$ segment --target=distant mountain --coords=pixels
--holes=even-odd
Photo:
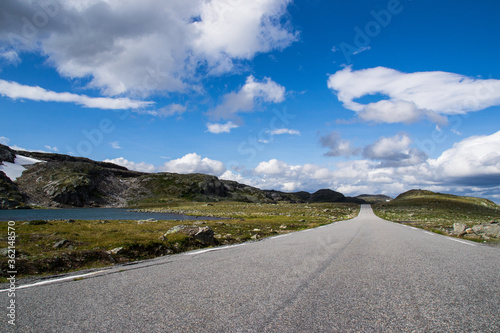
[[[232,181],[222,180],[214,176],[201,174],[147,173],[132,171],[114,164],[94,161],[90,159],[50,153],[16,151],[0,144],[0,165],[0,169],[12,174],[16,174],[17,179],[13,182],[4,172],[0,171],[0,209],[23,208],[27,206],[58,207],[125,207],[137,204],[145,205],[162,203],[180,199],[205,202],[216,201],[235,201],[269,203],[275,203],[280,201],[297,202],[353,202],[364,203],[360,199],[346,197],[342,194],[329,189],[320,190],[312,194],[307,192],[288,193],[271,190],[263,190]],[[42,162],[29,165],[15,164],[19,160],[28,160],[32,163],[38,161]]]
[[[385,195],[378,194],[378,195],[363,194],[355,197],[366,202],[366,203],[373,204],[389,202],[390,201],[394,199],[390,197]]]

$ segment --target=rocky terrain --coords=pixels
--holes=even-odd
[[[0,170],[0,209],[27,208],[34,206],[45,207],[123,207],[163,203],[178,199],[182,200],[208,202],[229,201],[264,203],[274,203],[284,201],[296,203],[333,202],[347,202],[364,203],[363,199],[346,197],[342,194],[329,189],[323,189],[311,194],[307,192],[287,193],[270,190],[263,190],[232,181],[222,180],[214,176],[201,174],[149,173],[135,172],[114,164],[94,161],[90,159],[59,154],[19,151],[13,150],[6,146],[0,145],[0,162],[14,163],[16,156],[27,156],[44,162],[26,166],[26,170],[14,182]]]

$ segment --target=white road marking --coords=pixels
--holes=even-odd
[[[42,285],[49,284],[62,281],[78,279],[78,278],[82,278],[101,273],[106,271],[107,270],[102,270],[96,272],[78,275],[70,276],[62,278],[38,282],[31,284],[19,286],[16,286],[15,290],[33,287]],[[10,290],[11,289],[2,289],[0,292],[6,292]]]
[[[448,240],[449,238],[449,240],[457,242],[471,246],[475,246],[474,247],[478,245],[472,243],[460,240],[455,238],[447,237]]]
[[[437,234],[428,231],[424,231],[424,233],[434,236]]]
[[[291,235],[289,232],[288,234],[284,234],[272,237],[271,239],[277,239],[283,237],[285,237]]]
[[[221,247],[204,249],[202,250],[185,253],[183,254],[186,255],[190,255],[188,256],[195,255],[209,252],[223,250],[240,246],[242,246],[246,245],[246,243],[242,243],[240,244],[230,245]]]

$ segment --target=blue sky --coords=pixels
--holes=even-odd
[[[291,191],[331,188],[346,194],[383,193],[393,196],[413,188],[486,197],[500,203],[500,71],[499,2],[491,0],[467,1],[388,0],[384,1],[268,0],[254,1],[222,0],[136,1],[100,0],[7,0],[0,3],[0,142],[16,148],[54,152],[111,161],[132,169],[150,172],[202,172],[264,188]]]

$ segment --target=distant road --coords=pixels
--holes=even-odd
[[[500,249],[438,235],[382,220],[375,216],[369,206],[364,205],[359,216],[353,220],[334,223],[327,226],[268,239],[239,246],[199,251],[160,258],[133,265],[112,268],[76,281],[72,279],[17,290],[17,330],[10,330],[5,316],[1,317],[0,332],[33,332],[414,332],[500,332]],[[4,314],[8,301],[7,293],[1,292],[0,303]]]

